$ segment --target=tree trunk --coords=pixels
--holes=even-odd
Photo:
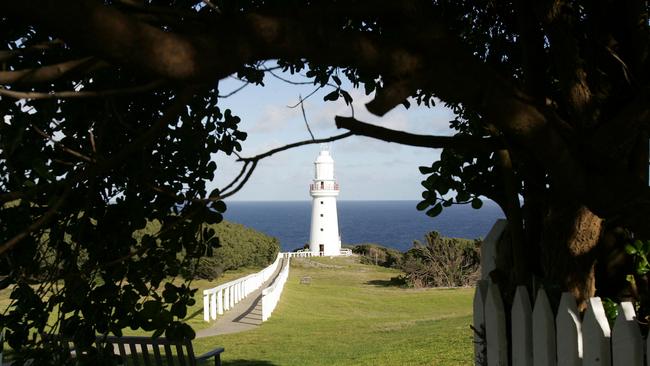
[[[580,205],[563,202],[556,202],[550,206],[544,221],[544,226],[541,243],[541,255],[540,260],[544,278],[541,282],[550,293],[570,292],[576,297],[579,309],[585,309],[588,298],[595,295],[596,286],[595,279],[596,247],[601,237],[602,227],[602,220],[585,207]]]

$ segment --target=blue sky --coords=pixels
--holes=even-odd
[[[421,196],[421,176],[417,166],[430,164],[438,158],[440,150],[405,146],[364,137],[353,136],[330,144],[330,149],[335,161],[335,173],[341,187],[339,200],[418,200]],[[290,85],[267,74],[264,80],[266,87],[250,85],[239,92],[219,102],[222,109],[229,108],[242,119],[240,129],[248,133],[248,139],[243,142],[241,156],[252,156],[282,145],[310,138],[299,107],[291,109],[287,106],[297,104],[300,94],[304,97],[316,88],[312,85]],[[321,148],[317,143],[281,152],[261,161],[245,187],[229,200],[309,200],[308,185],[313,177],[313,162]],[[400,106],[382,118],[376,117],[366,111],[364,104],[371,99],[362,90],[347,88],[354,99],[354,114],[357,119],[390,128],[421,134],[448,135],[452,133],[448,126],[454,114],[444,107],[426,108],[414,104],[408,109]],[[334,119],[335,115],[352,116],[350,108],[341,100],[334,102],[323,102],[323,96],[332,91],[332,87],[324,87],[304,103],[308,122],[316,138],[322,138],[346,132],[335,128]],[[236,157],[219,154],[213,157],[218,166],[216,178],[208,188],[222,187],[238,174],[241,164],[235,162]],[[226,94],[243,84],[232,77],[220,82],[220,94]],[[298,76],[291,80],[302,81]]]

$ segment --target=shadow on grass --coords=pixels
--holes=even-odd
[[[368,281],[364,284],[369,285],[370,285],[378,287],[406,287],[406,283],[403,278],[393,277],[391,279],[387,280],[372,280]]]
[[[277,365],[269,361],[261,360],[250,360],[238,359],[240,360],[235,360],[223,361],[222,364],[224,366],[275,366]]]
[[[184,320],[187,321],[196,317],[203,314],[204,310],[203,309],[199,309],[185,318]]]

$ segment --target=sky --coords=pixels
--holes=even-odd
[[[418,170],[418,166],[429,165],[439,157],[440,149],[411,147],[360,136],[354,136],[328,144],[335,163],[335,174],[340,186],[339,200],[420,200],[422,189],[420,183],[423,177]],[[289,143],[310,139],[300,107],[289,108],[299,102],[299,95],[306,96],[317,88],[313,85],[291,85],[268,74],[264,79],[265,87],[250,84],[234,95],[220,99],[219,104],[222,111],[229,108],[242,119],[239,129],[248,133],[248,138],[243,142],[240,157],[250,157]],[[243,188],[228,200],[247,201],[309,200],[308,185],[314,177],[313,163],[321,148],[320,144],[312,144],[281,152],[260,161],[252,176]],[[350,92],[354,100],[354,116],[362,121],[412,133],[436,135],[450,135],[449,122],[455,117],[451,111],[441,106],[431,109],[411,103],[409,110],[400,105],[383,117],[377,117],[369,113],[364,105],[372,96],[366,96],[363,89],[355,89],[344,83],[343,87]],[[347,132],[336,128],[334,121],[335,115],[352,116],[351,109],[341,99],[335,102],[325,102],[322,97],[334,89],[327,86],[307,99],[304,104],[307,120],[315,137],[322,138]],[[209,189],[225,187],[239,172],[242,164],[236,162],[236,155],[228,156],[221,153],[213,156],[217,164],[216,179],[208,185]],[[220,81],[219,90],[221,95],[225,95],[241,86],[242,82],[233,78]],[[295,81],[305,81],[299,77],[281,73],[282,78],[290,78]]]

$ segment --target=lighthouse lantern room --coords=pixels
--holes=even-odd
[[[337,207],[336,198],[339,193],[339,187],[335,180],[334,171],[334,161],[327,145],[323,145],[319,154],[314,163],[315,167],[315,177],[310,187],[310,194],[312,198],[312,215],[309,247],[313,255],[334,256],[340,255],[341,245],[338,224]]]

